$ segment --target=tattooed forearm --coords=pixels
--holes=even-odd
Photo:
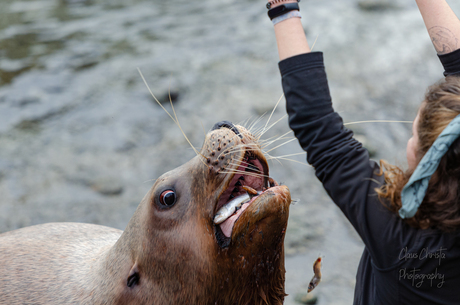
[[[452,52],[457,49],[458,40],[452,32],[448,29],[444,27],[438,26],[433,26],[428,31],[430,36],[433,44],[438,54],[444,54]]]

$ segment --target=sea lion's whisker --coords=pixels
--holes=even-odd
[[[142,73],[140,69],[141,68],[137,68],[143,81],[147,88],[150,93],[154,99],[159,105],[169,116],[176,124],[176,122],[175,120],[171,115],[158,100],[155,96],[151,90]]]
[[[219,173],[237,173],[244,174],[246,176],[263,177],[271,178],[269,176],[262,174],[250,173],[242,171],[236,170],[230,170],[228,171],[220,171]]]
[[[247,129],[248,129],[247,125],[248,125],[250,120],[251,120],[253,116],[250,116],[250,117],[242,121],[238,122],[237,121],[237,125],[240,125]]]
[[[257,136],[256,135],[261,131],[263,127],[254,127],[253,129],[249,130],[252,135],[254,135],[254,136],[257,140]]]
[[[230,165],[240,166],[242,164],[247,166],[251,164],[244,161],[240,161],[242,162],[240,164],[232,162],[229,162],[229,166]]]
[[[227,153],[232,153],[244,151],[257,151],[260,149],[258,144],[256,143],[251,143],[249,144],[239,144],[221,153],[221,154],[224,153],[229,152]]]
[[[262,176],[263,176],[263,173],[260,171],[256,172],[254,169],[254,171],[250,171],[240,170],[236,168],[226,168],[223,170],[231,171],[235,173],[241,173],[245,175],[252,175],[257,177]],[[240,164],[231,163],[231,165],[233,165],[237,166]]]
[[[222,149],[222,150],[217,157],[218,158],[219,158],[223,155],[221,154],[237,152],[238,149],[238,151],[242,151],[244,150],[240,148],[243,147],[244,144],[239,144],[232,147],[229,149]],[[233,134],[229,140],[233,140],[235,138],[240,137],[236,134]],[[248,144],[248,146],[250,145],[252,144]]]
[[[287,140],[294,139],[294,137],[284,137],[277,139],[270,142],[265,143],[261,145],[261,148],[264,149],[276,142],[282,140]]]
[[[257,138],[257,134],[261,133],[263,131],[264,127],[265,126],[260,126],[256,128],[255,127],[254,125],[254,129],[249,131]],[[266,113],[265,113],[259,118],[259,122],[262,118],[262,117],[266,115]],[[258,121],[257,123],[259,123]]]
[[[280,136],[270,138],[265,141],[261,141],[261,145],[262,147],[266,147],[280,140],[287,139],[291,139],[296,137],[288,136],[290,137],[286,137],[290,132],[290,131]]]
[[[262,135],[264,133],[266,128],[267,128],[267,126],[271,119],[277,107],[284,96],[284,93],[283,93],[274,107],[263,129]]]
[[[369,120],[367,121],[358,121],[345,123],[343,124],[344,126],[357,124],[370,123],[402,123],[411,124],[414,122],[412,121],[401,121],[383,120]]]
[[[255,137],[259,139],[263,135],[274,126],[279,122],[286,117],[287,117],[287,113],[286,115],[284,115],[276,121],[269,126],[268,127],[264,126],[257,134],[254,134]]]
[[[283,94],[278,101],[271,113],[265,125],[253,130],[251,129],[255,126],[251,126],[251,128],[249,131],[258,139],[259,139],[261,135],[265,133],[265,130],[267,126],[269,121],[270,121],[272,116],[278,105],[284,95],[285,94]],[[254,125],[260,121],[266,114],[266,111],[265,113],[261,115],[257,121],[252,125]]]
[[[145,183],[158,180],[158,178],[156,179],[150,179],[143,182],[144,183]]]
[[[310,47],[310,51],[311,53],[316,43],[319,36],[318,34],[317,36],[311,48]]]
[[[222,171],[218,173],[230,173],[239,174],[243,176],[251,176],[256,178],[269,177],[262,174],[250,173],[248,174],[247,172],[235,171],[230,171],[224,172],[226,171]]]
[[[250,133],[251,131],[251,129],[253,128],[253,124],[254,126],[256,119],[257,121],[257,118],[253,118],[253,116],[251,116],[247,121],[246,126],[244,126]]]
[[[301,164],[307,166],[312,167],[311,165],[307,163],[301,162],[300,161],[287,158],[281,157],[274,157],[271,159],[279,159],[293,162]]]
[[[245,143],[236,145],[230,149],[228,149],[229,152],[233,152],[242,151],[246,149],[247,148],[251,150],[258,149],[259,147],[260,146],[256,143],[243,144]]]
[[[250,165],[251,171],[249,172],[256,173],[263,173],[262,171],[258,169],[255,165],[250,163],[246,163],[247,167],[249,167]],[[237,167],[233,170],[237,170],[243,172],[248,172],[245,170],[240,170],[238,169],[240,165],[244,163],[244,161],[240,162],[234,162],[232,161],[228,163],[228,165],[232,165]]]
[[[251,164],[251,163],[244,161],[243,159],[240,164],[247,165]],[[232,163],[234,165],[238,165],[236,163]]]
[[[252,168],[251,166],[252,173],[256,173],[256,174],[260,173],[264,173],[258,169]],[[230,162],[229,164],[232,165],[239,166],[240,164]],[[242,172],[244,172],[242,171],[237,169],[238,171]],[[246,171],[244,171],[246,173],[248,172]]]
[[[251,130],[255,127],[255,125],[259,123],[265,115],[267,113],[265,113],[263,114],[258,118],[255,120],[254,121],[248,129],[249,132],[253,134],[254,134],[256,133]]]
[[[245,146],[246,147],[242,147],[234,150],[230,150],[229,153],[247,152],[252,152],[252,151],[256,152],[260,150],[260,148],[258,146],[253,148],[249,148]]]
[[[279,122],[288,116],[287,115],[286,113],[285,115],[284,115],[276,121],[269,126],[270,127],[265,128],[263,133],[259,135],[259,138],[274,126]]]
[[[270,149],[271,150],[266,151],[266,153],[267,153],[273,150],[289,143],[295,140],[296,140],[296,138],[292,138],[294,139],[291,139],[275,147]]]
[[[259,138],[269,130],[275,125],[279,122],[286,117],[287,117],[287,113],[286,115],[284,115],[279,119],[269,126],[268,128],[264,129],[263,133],[262,133],[259,135],[257,135],[257,138]]]
[[[273,160],[277,161],[280,165],[283,165],[282,162],[275,158],[269,154],[268,153],[264,153],[264,155],[268,156],[266,157],[267,161],[269,160]]]
[[[285,155],[279,156],[272,156],[269,158],[283,158],[293,156],[301,155],[305,155],[307,153],[305,152],[300,152],[302,153],[297,153]]]
[[[284,139],[289,139],[291,140],[296,138],[294,137],[288,137],[286,138],[284,137],[292,131],[289,131],[284,134],[278,137],[277,138],[266,143],[261,144],[262,148],[265,148],[278,141]]]
[[[266,139],[260,140],[258,142],[259,144],[263,144],[270,141],[276,141],[276,139],[281,139],[279,138],[283,139],[283,137],[287,135],[287,134],[291,132],[292,131],[288,131],[288,132],[280,136],[276,135]],[[293,137],[289,137],[287,138],[291,138]]]
[[[258,140],[259,143],[263,143],[271,140],[271,139],[284,137],[285,136],[292,132],[292,130],[290,130],[285,133],[281,135],[276,135],[266,139],[260,140]]]
[[[186,140],[190,145],[198,156],[202,156],[204,158],[202,159],[200,159],[205,166],[207,166],[206,164],[203,159],[205,159],[207,158],[199,152],[192,144],[186,135],[181,126],[179,120],[175,111],[171,97],[170,90],[169,91],[169,98],[171,107],[173,111],[174,117],[175,117],[177,126],[178,126]]]
[[[143,81],[150,93],[153,98],[170,117],[173,121],[178,126],[186,140],[188,142],[195,152],[197,156],[200,156],[204,158],[199,160],[206,166],[206,164],[203,159],[205,159],[205,156],[204,156],[198,151],[195,148],[191,143],[190,141],[184,132],[178,120],[176,112],[175,112],[170,93],[169,91],[169,95],[170,103],[174,114],[175,120],[171,115],[164,107],[155,96],[151,90],[147,82],[140,69],[141,68],[137,68],[140,75]]]
[[[258,141],[259,141],[261,137],[265,132],[264,128],[266,127],[259,127],[259,128],[255,130],[253,134],[254,136],[257,140]]]

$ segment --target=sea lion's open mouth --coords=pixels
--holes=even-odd
[[[215,224],[219,243],[222,245],[228,244],[230,238],[231,238],[234,225],[245,210],[265,192],[272,187],[278,186],[277,182],[268,176],[268,166],[261,152],[252,150],[246,152],[233,177],[228,186],[221,195],[217,203],[213,220]]]

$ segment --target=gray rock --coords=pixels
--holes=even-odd
[[[115,179],[109,177],[102,179],[98,179],[92,183],[90,185],[91,189],[98,192],[99,193],[106,196],[110,196],[121,195],[123,191],[123,187],[120,182]]]

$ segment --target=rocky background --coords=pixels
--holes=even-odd
[[[163,103],[167,103],[170,90],[181,125],[194,146],[200,147],[204,138],[203,129],[209,130],[216,121],[227,120],[251,124],[273,108],[282,94],[276,45],[272,26],[266,15],[265,1],[246,0],[193,1],[187,0],[36,0],[30,1],[0,0],[0,232],[47,222],[89,222],[123,229],[140,201],[158,176],[192,158],[195,154],[168,115],[153,101],[137,70],[138,66],[145,76],[153,92]],[[314,49],[324,53],[335,108],[347,122],[375,120],[412,121],[427,86],[442,78],[442,69],[413,0],[304,0],[300,4],[305,29],[311,46],[317,37]],[[319,254],[324,256],[323,281],[315,291],[319,304],[352,304],[357,265],[363,248],[362,242],[316,179],[296,141],[275,148],[286,139],[267,148],[273,156],[296,154],[290,160],[271,161],[271,175],[291,188],[292,197],[299,200],[292,208],[286,240],[287,262],[287,304],[296,304],[295,295],[304,291],[312,275],[312,264]],[[348,125],[377,159],[383,158],[404,167],[406,142],[410,135],[410,123],[365,123]],[[264,137],[281,135],[289,131],[283,99],[270,121],[280,120]],[[460,2],[449,1],[454,11],[460,12]],[[264,115],[259,126],[263,126],[268,116]]]

